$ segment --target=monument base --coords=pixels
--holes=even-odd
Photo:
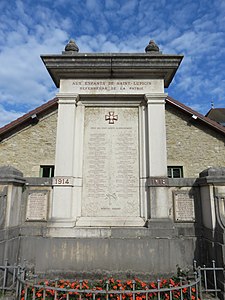
[[[196,260],[200,254],[195,251],[199,248],[199,238],[193,235],[195,230],[192,224],[186,225],[182,228],[176,226],[172,236],[170,232],[142,227],[135,227],[81,228],[75,227],[70,229],[66,228],[47,228],[37,224],[38,227],[25,226],[20,229],[18,238],[7,241],[7,251],[11,249],[7,256],[10,260],[10,264],[16,263],[18,255],[18,246],[20,260],[26,259],[28,265],[34,272],[48,278],[62,274],[66,277],[69,273],[73,275],[80,274],[81,277],[86,278],[88,274],[95,276],[97,274],[106,274],[110,276],[114,274],[126,275],[130,274],[141,274],[160,276],[160,274],[176,274],[177,264],[182,268],[192,265],[194,257]],[[180,238],[181,228],[184,234]],[[8,234],[12,235],[11,230]]]
[[[76,223],[76,226],[81,227],[127,227],[142,227],[146,224],[145,223],[144,219],[140,217],[80,217]]]

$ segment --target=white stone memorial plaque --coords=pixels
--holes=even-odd
[[[87,217],[126,217],[139,216],[139,166],[138,143],[138,108],[103,107],[86,107],[85,112],[84,154],[84,179],[82,203],[82,216]]]
[[[33,191],[29,193],[27,201],[26,220],[29,221],[40,221],[47,220],[48,199],[48,191]]]
[[[189,192],[187,191],[176,191],[173,193],[174,199],[174,209],[175,221],[178,222],[194,222],[195,220],[194,198],[194,196],[189,194]]]
[[[89,79],[71,80],[67,79],[65,80],[61,80],[61,93],[68,92],[68,91],[79,94],[121,94],[140,94],[142,95],[147,93],[151,93],[157,90],[163,92],[163,80],[145,79],[113,79],[103,80]]]

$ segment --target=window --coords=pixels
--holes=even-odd
[[[171,178],[182,178],[183,176],[183,167],[181,166],[169,166],[167,167],[168,177]]]
[[[54,166],[50,165],[46,165],[48,166],[40,166],[40,177],[49,177],[47,178],[51,177],[54,177]]]

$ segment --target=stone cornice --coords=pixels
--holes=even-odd
[[[129,54],[125,53],[77,53],[72,55],[42,55],[41,58],[45,65],[56,86],[59,87],[60,83],[60,79],[111,79],[115,78],[117,79],[121,78],[132,79],[164,79],[164,87],[168,87],[174,76],[183,58],[183,55],[165,55],[159,54],[155,55],[151,54],[133,53]]]
[[[26,181],[23,177],[23,173],[16,169],[16,168],[6,165],[8,166],[1,166],[0,169],[0,184],[14,184],[21,185],[25,184],[25,180]]]

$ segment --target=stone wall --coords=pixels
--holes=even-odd
[[[31,125],[23,129],[15,134],[4,140],[0,144],[0,165],[10,165],[22,171],[25,177],[39,177],[40,165],[54,165],[55,157],[56,130],[57,124],[57,110],[39,120],[39,122],[35,125]]]
[[[184,177],[192,177],[196,178],[201,171],[211,166],[216,167],[225,166],[225,149],[224,145],[225,141],[225,136],[210,129],[196,120],[191,119],[181,112],[167,105],[166,110],[166,120],[167,142],[167,150],[168,166],[183,166]]]

